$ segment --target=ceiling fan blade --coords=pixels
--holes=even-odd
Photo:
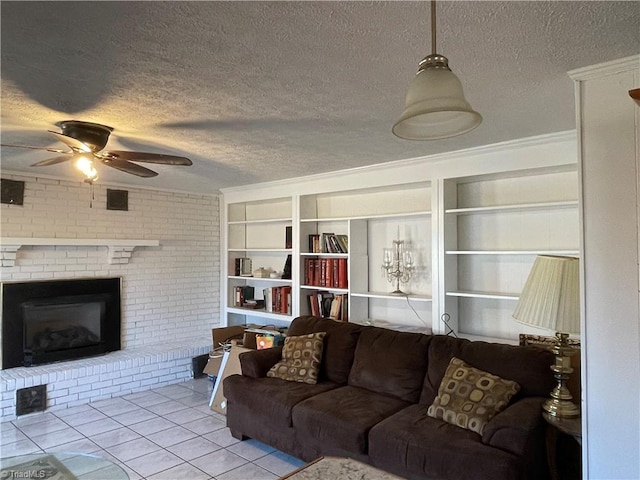
[[[188,166],[192,165],[192,161],[185,157],[171,155],[128,151],[105,151],[96,155],[101,158],[114,159],[118,160],[171,165],[177,165]]]
[[[147,168],[130,162],[126,160],[122,160],[113,158],[105,158],[99,157],[103,164],[127,173],[129,173],[141,177],[153,177],[159,174]]]
[[[49,166],[68,161],[74,158],[72,155],[63,155],[40,161],[33,164],[31,166],[37,167],[42,166]]]
[[[63,150],[44,147],[26,146],[22,145],[4,144],[0,144],[0,147],[19,148],[37,150],[41,150],[50,152],[55,153],[74,153],[72,152],[65,151]]]
[[[81,141],[67,135],[55,132],[49,130],[48,132],[54,136],[60,141],[64,143],[68,146],[75,152],[92,153],[92,149],[88,145]]]

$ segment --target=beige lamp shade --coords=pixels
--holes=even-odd
[[[579,259],[574,257],[538,256],[535,261],[520,296],[513,315],[515,319],[522,323],[559,332],[576,334],[580,332],[579,295]]]

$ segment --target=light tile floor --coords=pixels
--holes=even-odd
[[[0,457],[6,457],[31,453],[54,452],[90,453],[109,459],[124,469],[132,480],[146,479],[151,480],[274,480],[304,465],[303,461],[285,454],[255,440],[240,442],[231,436],[224,416],[210,410],[208,404],[212,383],[205,377],[173,385],[57,411],[31,414],[0,424]],[[106,472],[89,480],[110,480]]]

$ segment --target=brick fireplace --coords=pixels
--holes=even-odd
[[[0,421],[15,418],[16,389],[46,384],[47,409],[58,409],[182,381],[191,375],[191,358],[208,353],[211,348],[211,328],[219,325],[219,197],[129,187],[129,211],[106,210],[106,186],[94,184],[95,198],[90,207],[87,186],[81,183],[2,173],[4,178],[25,181],[24,206],[1,204],[2,245],[10,245],[17,238],[34,240],[6,254],[11,257],[0,269],[0,279],[7,284],[56,280],[77,280],[107,278],[119,278],[121,283],[121,313],[120,350],[76,360],[69,360],[27,367],[6,368],[0,371]],[[129,239],[142,239],[148,242],[138,245],[125,262],[116,257],[116,248],[100,240],[106,238],[126,244]],[[57,239],[54,245],[41,239]]]

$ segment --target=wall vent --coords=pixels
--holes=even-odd
[[[23,205],[25,182],[5,179],[1,179],[0,182],[1,199],[1,203],[12,205]]]
[[[37,386],[19,389],[16,392],[16,415],[18,416],[40,411],[44,411],[46,407],[46,384]]]
[[[128,211],[128,190],[121,190],[107,189],[107,210],[113,210]]]

